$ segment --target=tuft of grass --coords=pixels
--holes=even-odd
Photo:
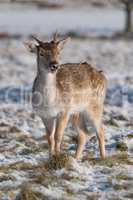
[[[33,153],[33,150],[28,148],[23,148],[25,149],[21,149],[23,150],[18,154],[23,155],[27,155]]]
[[[21,163],[17,163],[15,164],[10,166],[9,168],[13,170],[32,170],[35,166],[34,165],[30,163],[20,162]]]
[[[110,126],[120,127],[119,126],[116,120],[112,118],[107,122]]]
[[[103,160],[89,157],[88,160],[91,165],[104,165],[110,167],[120,164],[124,164],[133,165],[133,162],[129,160],[128,154],[125,152],[126,153],[121,153],[113,155],[108,157]]]
[[[65,190],[68,196],[74,196],[75,194],[75,193],[72,189],[68,188],[65,189]]]
[[[28,155],[30,152],[33,153],[40,152],[41,150],[41,149],[37,144],[34,139],[28,136],[24,135],[19,135],[16,139],[17,142],[22,143],[26,146],[26,151]],[[29,152],[28,150],[29,148]]]
[[[131,187],[132,189],[132,187],[131,183],[126,183],[126,185],[123,181],[122,183],[121,180],[131,180],[130,177],[127,176],[122,174],[117,174],[119,175],[109,177],[108,180],[112,188],[117,191],[118,190],[127,190],[128,191]],[[113,180],[115,179],[115,183],[113,183],[114,181]]]
[[[87,194],[87,200],[97,200],[101,199],[100,196],[101,198],[100,194],[95,194],[92,192],[91,194]],[[117,198],[117,200],[118,200],[118,199]]]
[[[64,179],[68,181],[72,181],[70,180],[77,181],[82,181],[83,180],[84,182],[84,179],[79,176],[74,175],[69,173],[65,173],[62,175],[62,179]]]
[[[122,140],[120,143],[119,141],[116,145],[116,150],[123,151],[127,151],[128,149],[127,144],[126,146],[126,142],[125,144]]]
[[[1,122],[0,125],[0,127],[9,127],[9,124],[5,123],[6,122]]]
[[[56,183],[60,180],[55,176],[50,176],[50,174],[47,174],[42,171],[42,173],[37,175],[34,179],[34,182],[37,184],[43,185],[43,186],[48,188],[50,186],[54,186],[56,184],[58,184]]]
[[[15,177],[8,175],[4,175],[0,177],[0,182],[7,181],[12,180],[10,181],[15,181],[17,179]]]
[[[133,180],[133,178],[125,174],[119,173],[121,174],[118,174],[115,176],[112,177],[118,180]]]
[[[42,150],[38,147],[34,146],[33,148],[26,148],[22,149],[22,152],[21,150],[20,155],[23,155],[34,154],[38,153]]]
[[[20,162],[16,162],[9,165],[6,165],[0,166],[0,171],[4,172],[8,172],[6,171],[10,170],[8,171],[13,170],[32,170],[38,168],[38,166],[36,165],[31,164],[33,163],[27,163],[20,161],[22,162],[18,161]]]
[[[52,156],[49,160],[47,164],[47,169],[50,170],[54,170],[61,169],[65,167],[66,167],[67,164],[69,160],[69,156],[66,154],[62,153],[62,154],[54,156]]]
[[[41,198],[41,194],[37,192],[34,191],[31,184],[25,183],[24,183],[21,188],[19,197],[21,197],[18,199],[23,200],[40,200]]]
[[[128,185],[124,184],[117,184],[113,185],[113,188],[116,190],[127,190],[128,189]]]
[[[10,127],[10,128],[9,132],[12,133],[21,132],[21,130],[17,127],[14,126]]]
[[[18,142],[24,143],[26,140],[25,136],[23,135],[22,135],[16,138],[17,143]]]
[[[14,169],[21,170],[31,170],[35,168],[36,166],[30,163],[21,163],[17,164],[15,167],[14,165]]]
[[[38,184],[43,184],[45,182],[46,178],[47,177],[43,176],[43,173],[42,175],[38,175],[35,179],[34,181]]]
[[[133,133],[131,133],[126,136],[130,139],[133,139]]]

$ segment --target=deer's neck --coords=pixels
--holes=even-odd
[[[45,82],[45,86],[49,88],[47,89],[54,89],[56,86],[56,74],[54,73],[46,73],[45,76],[43,76]]]
[[[52,73],[45,68],[43,64],[43,66],[39,65],[38,68],[37,76],[38,78],[37,77],[39,84],[39,89],[43,96],[45,101],[45,104],[50,105],[52,105],[54,102],[56,98],[56,73]]]
[[[47,106],[48,107],[46,108],[51,107],[55,105],[56,97],[56,75],[57,74],[53,73],[48,72],[50,73],[43,71],[45,72],[38,73],[37,80],[38,78],[38,85],[37,87],[43,98],[43,104]]]
[[[44,70],[45,71],[38,72],[37,76],[41,85],[43,86],[41,87],[44,87],[51,90],[51,89],[55,89],[56,85],[56,74],[54,73],[48,72]]]
[[[56,73],[52,73],[46,69],[48,68],[44,66],[44,62],[43,64],[38,58],[37,61],[37,76],[44,87],[51,87],[49,86],[54,87],[56,86]]]

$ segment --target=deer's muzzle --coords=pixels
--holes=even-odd
[[[59,65],[57,64],[52,64],[50,67],[51,71],[54,72],[57,70]]]

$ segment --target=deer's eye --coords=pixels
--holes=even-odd
[[[40,56],[44,56],[44,55],[43,51],[40,51],[39,54]]]
[[[44,57],[42,56],[44,56],[43,53],[40,52],[40,56]]]

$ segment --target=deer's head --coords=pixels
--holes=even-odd
[[[37,43],[38,44],[30,43],[32,42],[26,43],[26,45],[30,51],[31,52],[36,54],[37,56],[37,60],[39,67],[40,68],[44,68],[41,70],[46,70],[50,72],[54,72],[58,69],[59,63],[59,56],[62,49],[65,44],[68,40],[68,38],[62,40],[58,40],[57,38],[57,34],[54,34],[52,41],[48,42],[44,42],[35,37],[33,37]]]

